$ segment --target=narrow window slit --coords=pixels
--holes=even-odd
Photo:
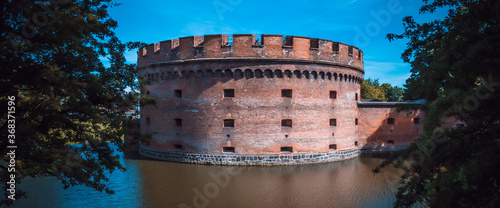
[[[223,153],[235,153],[235,147],[223,147]]]
[[[282,89],[282,97],[285,98],[292,98],[292,90],[290,89]]]
[[[292,153],[293,152],[293,148],[289,146],[284,146],[286,147],[281,147],[281,153]]]
[[[281,123],[281,126],[284,127],[292,127],[292,120],[290,119],[283,119]]]
[[[230,128],[234,128],[235,126],[235,124],[234,119],[224,119],[224,127]]]

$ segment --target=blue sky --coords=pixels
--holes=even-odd
[[[406,40],[400,40],[390,43],[386,38],[386,33],[399,33],[403,32],[402,18],[406,16],[415,16],[417,21],[427,21],[437,17],[442,17],[445,11],[441,10],[435,15],[419,15],[418,10],[423,2],[416,0],[357,0],[301,1],[221,0],[187,1],[174,1],[166,0],[150,1],[116,0],[123,5],[109,9],[112,18],[118,21],[117,36],[123,41],[141,41],[147,44],[186,36],[212,34],[273,34],[294,35],[327,39],[357,46],[364,52],[364,65],[365,73],[364,78],[380,79],[380,83],[388,83],[398,86],[402,86],[410,75],[410,66],[400,59],[400,55],[406,47]],[[130,51],[126,55],[128,61],[135,64],[137,60],[136,51]]]

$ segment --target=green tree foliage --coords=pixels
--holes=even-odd
[[[380,86],[378,79],[372,80],[374,79],[368,79],[363,81],[361,85],[360,93],[362,99],[377,99],[383,101],[387,101],[387,99],[383,90]]]
[[[385,83],[381,85],[381,86],[385,93],[385,95],[388,101],[402,101],[404,92],[403,88],[396,86],[392,87],[390,84],[386,83]]]
[[[369,78],[365,80],[364,80],[361,85],[361,97],[364,99],[377,99],[383,101],[402,101],[403,95],[404,92],[402,88],[396,86],[392,88],[392,85],[387,83],[381,84],[380,84],[378,79],[373,79]]]
[[[419,86],[422,86],[423,79],[419,78],[417,74],[412,74],[409,79],[407,79],[405,84],[403,85],[404,89],[403,98],[405,100],[414,100],[425,99],[425,95],[426,91],[422,88]]]
[[[118,25],[108,14],[107,9],[116,5],[109,0],[37,1],[18,0],[1,2],[0,63],[2,76],[0,76],[0,102],[2,106],[0,118],[0,152],[1,156],[0,169],[0,180],[4,187],[4,197],[0,205],[14,202],[6,197],[12,194],[7,191],[11,173],[14,177],[17,184],[25,177],[57,177],[66,188],[75,185],[84,185],[100,191],[113,192],[104,185],[107,180],[105,173],[124,169],[110,145],[123,146],[122,137],[130,129],[131,121],[123,115],[139,103],[139,82],[136,75],[137,70],[135,65],[126,63],[124,52],[144,45],[137,42],[121,43],[113,31]],[[15,122],[15,132],[10,137],[7,110],[9,98],[13,98]],[[8,149],[7,145],[15,145],[15,162],[11,165],[8,153],[14,149]],[[18,199],[26,194],[16,186],[15,198]],[[101,60],[109,61],[109,66],[103,64]],[[15,171],[8,170],[9,166],[14,167]]]
[[[424,123],[424,132],[420,139],[408,149],[393,156],[379,166],[375,172],[391,163],[406,170],[396,197],[395,207],[408,207],[418,202],[433,207],[500,207],[500,107],[500,35],[499,25],[500,19],[500,1],[492,0],[472,1],[436,0],[428,2],[420,9],[420,13],[431,13],[441,8],[448,9],[448,15],[443,19],[425,23],[417,23],[411,16],[403,19],[405,30],[402,34],[388,34],[389,40],[409,38],[408,47],[401,57],[412,65],[412,77],[407,81],[405,97],[426,98],[427,117]],[[455,126],[446,123],[455,120],[463,121],[465,126]],[[404,163],[403,159],[412,159],[412,163]]]

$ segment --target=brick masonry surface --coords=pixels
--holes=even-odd
[[[150,141],[142,145],[140,153],[153,158],[182,162],[216,164],[290,164],[324,162],[346,159],[358,156],[362,148],[389,149],[410,144],[419,134],[420,124],[415,124],[414,118],[423,119],[423,112],[397,112],[395,103],[374,105],[360,102],[360,85],[363,75],[363,52],[356,47],[327,40],[295,36],[263,35],[258,42],[255,35],[235,34],[229,44],[228,35],[216,35],[194,36],[160,42],[141,48],[138,52],[139,75],[147,80],[143,94],[156,98],[157,106],[141,107],[140,129],[144,132],[155,133]],[[394,124],[386,124],[388,118],[394,118]],[[261,156],[256,161],[253,156]]]

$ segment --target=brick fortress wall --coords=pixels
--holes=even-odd
[[[324,162],[354,157],[360,154],[358,148],[369,143],[364,135],[360,140],[359,123],[371,117],[360,118],[361,114],[358,110],[359,93],[363,74],[363,53],[355,47],[327,40],[293,36],[284,37],[280,35],[262,35],[260,42],[256,40],[255,35],[233,35],[231,45],[228,40],[228,35],[205,35],[188,37],[152,44],[139,50],[138,57],[139,76],[144,76],[150,80],[144,93],[157,98],[158,108],[150,106],[141,109],[141,130],[145,132],[157,132],[148,145],[142,145],[141,153],[151,157],[175,161],[199,163],[203,159],[202,163],[219,164],[290,164]],[[240,161],[247,156],[252,160]],[[257,154],[263,158],[253,160]]]
[[[358,104],[358,111],[360,119],[359,128],[359,139],[362,153],[371,153],[386,152],[405,148],[413,143],[422,134],[423,122],[426,116],[425,112],[421,110],[402,110],[398,112],[397,107],[401,105],[412,104],[420,104],[422,103],[410,102],[366,102],[360,101]]]

